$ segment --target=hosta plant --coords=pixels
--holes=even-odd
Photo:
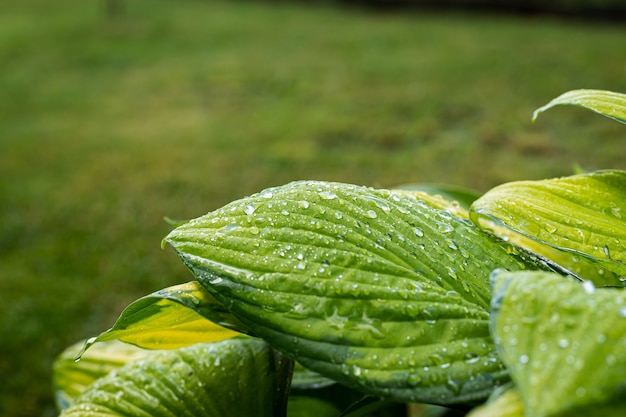
[[[424,187],[382,190],[340,183],[302,181],[268,189],[176,227],[163,241],[172,246],[197,280],[146,295],[129,306],[108,332],[68,349],[55,362],[55,389],[62,416],[365,416],[440,415],[450,408],[476,416],[546,417],[551,416],[626,416],[626,227],[626,171],[606,170],[547,180],[507,183],[479,196],[465,190]],[[564,94],[535,113],[563,103],[581,106],[626,123],[626,95],[593,90],[578,90]]]

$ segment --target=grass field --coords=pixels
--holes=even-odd
[[[52,360],[66,345],[106,330],[127,303],[151,291],[192,279],[171,250],[159,250],[160,241],[170,228],[162,218],[190,219],[262,188],[300,179],[323,179],[383,187],[412,182],[454,183],[482,191],[501,182],[570,174],[577,163],[585,169],[624,168],[624,126],[580,109],[554,109],[532,126],[531,111],[566,90],[584,87],[626,91],[625,32],[623,26],[533,18],[452,14],[397,13],[380,15],[372,12],[273,3],[143,0],[129,1],[123,18],[106,20],[103,2],[23,0],[4,0],[0,6],[0,363],[0,416],[54,416],[49,372]]]

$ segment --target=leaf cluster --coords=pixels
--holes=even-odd
[[[197,280],[159,291],[131,303],[110,331],[68,349],[55,363],[55,389],[62,416],[221,416],[231,414],[266,416],[392,416],[419,407],[419,415],[439,415],[448,408],[469,411],[472,417],[502,416],[523,417],[603,415],[618,416],[626,414],[626,234],[626,171],[609,170],[539,181],[505,183],[481,196],[455,188],[409,187],[387,191],[340,183],[301,181],[262,191],[178,226],[165,238]],[[564,94],[536,112],[564,104],[584,107],[626,123],[626,95],[593,90],[579,90]]]

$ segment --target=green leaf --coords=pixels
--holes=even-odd
[[[472,410],[468,417],[527,417],[524,411],[523,402],[518,390],[514,389],[509,389],[501,395],[489,401],[483,405]],[[554,414],[554,417],[587,417],[591,416],[614,417],[623,417],[626,413],[626,403],[622,401],[613,401],[615,402],[596,404],[567,410],[561,413]]]
[[[161,290],[137,300],[128,306],[122,313],[112,328],[87,342],[83,351],[89,348],[93,343],[115,340],[120,340],[146,349],[174,349],[202,342],[218,341],[240,334],[227,328],[235,328],[239,330],[245,330],[244,326],[221,306],[203,287],[196,282],[190,282]]]
[[[491,190],[473,203],[469,216],[476,225],[514,244],[548,259],[580,278],[593,281],[597,286],[625,286],[626,276],[626,171],[599,171],[591,173],[540,181],[523,181],[504,184]]]
[[[341,410],[339,409],[332,403],[319,398],[302,396],[292,396],[289,398],[288,409],[288,417],[336,417],[340,414]]]
[[[526,417],[524,411],[522,399],[517,390],[513,389],[509,389],[496,398],[492,399],[483,405],[474,409],[467,417]]]
[[[507,380],[507,375],[495,352],[488,328],[490,291],[488,277],[494,268],[523,269],[526,265],[509,254],[505,248],[480,231],[467,220],[452,215],[449,211],[436,209],[413,196],[344,184],[317,182],[296,182],[242,199],[176,229],[166,238],[201,283],[242,322],[280,351],[314,371],[367,393],[407,401],[453,403],[486,396],[495,385]]]
[[[105,342],[96,345],[83,355],[80,361],[74,360],[85,344],[84,340],[69,347],[55,359],[53,367],[53,381],[56,403],[59,410],[67,408],[73,403],[74,399],[84,391],[90,385],[98,379],[130,362],[143,358],[154,351],[142,349],[129,344],[118,341]]]
[[[510,370],[512,378],[522,398],[527,417],[550,416],[585,406],[589,407],[625,397],[626,389],[626,290],[613,288],[596,288],[589,282],[583,283],[555,274],[543,272],[504,272],[493,274],[494,294],[492,305],[492,331],[502,359]]]
[[[324,377],[296,363],[293,371],[291,388],[298,390],[307,390],[324,388],[336,384],[336,381]]]
[[[275,408],[273,400],[278,380],[274,351],[262,340],[245,337],[237,337],[213,343],[205,343],[169,351],[156,352],[142,359],[132,362],[98,380],[77,397],[74,404],[62,413],[61,417],[124,416],[221,417],[231,415],[270,417],[281,415]]]
[[[557,105],[570,105],[582,107],[603,115],[626,124],[626,94],[601,90],[585,89],[580,89],[567,92],[556,98],[546,105],[538,109],[534,112],[532,120],[535,121],[539,114]]]
[[[436,208],[440,208],[444,209],[449,208],[456,209],[456,207],[460,207],[465,210],[469,210],[471,204],[481,195],[477,192],[467,188],[435,184],[405,184],[394,188],[392,191],[408,191],[417,192],[420,198],[433,201],[432,205]],[[443,200],[444,203],[437,201],[439,199]]]

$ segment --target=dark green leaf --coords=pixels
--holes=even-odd
[[[496,354],[488,330],[489,274],[494,268],[523,269],[526,265],[512,257],[505,248],[478,230],[467,220],[452,215],[450,211],[434,208],[416,196],[343,184],[316,182],[299,182],[272,189],[232,203],[176,229],[166,238],[203,285],[242,322],[285,354],[322,375],[375,395],[389,396],[396,399],[441,403],[460,402],[484,396],[508,377]]]

